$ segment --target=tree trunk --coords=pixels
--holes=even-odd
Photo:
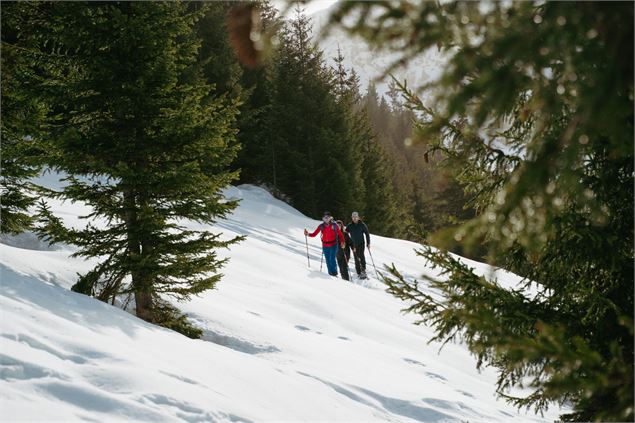
[[[137,231],[138,229],[138,223],[134,191],[125,188],[124,193],[125,221],[127,232],[128,252],[131,268],[132,288],[134,292],[137,317],[149,322],[153,322],[151,285],[139,267],[141,259],[141,245]]]
[[[149,322],[153,322],[153,310],[152,295],[150,291],[135,290],[135,297],[136,311],[137,317]],[[143,284],[145,288],[148,288],[147,284]]]
[[[152,298],[152,292],[153,284],[152,275],[148,275],[146,271],[142,271],[140,276],[139,286],[140,284],[141,289],[135,293],[135,297],[138,317],[149,322],[154,322],[154,310]],[[147,240],[141,240],[141,247],[142,255],[147,255],[151,254],[153,247]]]

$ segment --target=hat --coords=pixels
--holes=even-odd
[[[359,216],[358,212],[354,211],[351,216],[352,218],[356,217],[360,217]]]
[[[329,211],[325,211],[323,214],[323,216],[331,216],[331,213]]]

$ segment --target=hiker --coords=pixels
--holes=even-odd
[[[344,235],[333,220],[333,219],[329,211],[323,213],[323,221],[316,229],[313,233],[310,233],[304,228],[304,234],[314,238],[318,232],[321,232],[321,236],[323,252],[327,265],[329,275],[334,276],[338,275],[337,269],[336,256],[338,249],[338,240],[342,250],[345,246],[344,239]]]
[[[352,241],[353,253],[354,256],[356,273],[360,279],[366,279],[367,277],[366,273],[365,248],[364,237],[365,235],[367,248],[370,250],[370,237],[368,229],[365,223],[360,220],[358,212],[353,212],[351,216],[352,218],[352,222],[346,226],[346,232],[349,234]]]
[[[338,229],[343,232],[344,236],[345,244],[344,248],[340,248],[337,252],[337,262],[343,279],[348,281],[350,278],[348,268],[348,263],[352,246],[352,241],[349,235],[344,230],[344,225],[342,221],[338,219],[337,223]]]

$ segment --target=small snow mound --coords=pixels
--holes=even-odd
[[[264,188],[249,184],[244,184],[239,186],[239,189],[246,191],[252,199],[257,199],[269,201],[274,196]]]
[[[235,186],[229,186],[228,188],[224,189],[223,193],[224,197],[228,200],[241,200],[243,197],[242,190]]]
[[[301,219],[305,220],[307,217],[290,205],[281,200],[276,198],[264,188],[248,184],[244,184],[237,187],[228,188],[226,196],[232,195],[241,200],[241,207],[234,214],[239,217],[246,217],[247,215],[256,216],[262,216],[287,219],[288,218]]]

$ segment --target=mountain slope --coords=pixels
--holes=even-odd
[[[377,92],[381,95],[387,95],[389,90],[390,76],[380,79],[387,69],[401,58],[401,53],[369,45],[365,40],[358,36],[352,36],[336,26],[331,28],[328,35],[324,37],[320,36],[321,31],[328,23],[332,8],[324,8],[310,15],[313,26],[315,39],[319,48],[324,52],[324,56],[328,63],[333,66],[339,50],[344,58],[344,66],[348,69],[354,69],[360,77],[362,89],[364,93],[370,81],[375,83]],[[410,89],[417,89],[438,79],[447,64],[449,54],[440,52],[436,49],[429,49],[412,58],[406,64],[395,68],[391,73],[401,84],[405,81]],[[429,99],[429,94],[423,93],[422,99],[426,104]]]
[[[77,273],[87,271],[92,264],[68,257],[73,249],[49,250],[24,249],[0,244],[0,381],[0,414],[4,420],[89,421],[195,421],[228,422],[300,421],[477,422],[555,420],[558,409],[543,417],[518,412],[495,397],[493,371],[476,372],[473,359],[461,345],[448,344],[439,356],[437,344],[427,345],[431,329],[413,325],[414,317],[399,312],[405,305],[384,292],[378,281],[348,283],[320,272],[320,250],[317,239],[309,239],[311,269],[307,268],[306,248],[302,228],[314,229],[318,224],[256,187],[245,185],[228,189],[225,196],[243,200],[232,215],[215,226],[227,237],[245,233],[248,239],[224,253],[232,257],[218,288],[179,306],[205,331],[203,340],[193,340],[146,323],[120,309],[69,291]],[[374,263],[394,263],[410,278],[428,270],[414,252],[416,243],[372,236]],[[78,216],[85,212],[79,204],[52,203],[54,211],[76,225]],[[500,281],[512,285],[518,282],[516,276],[498,270]],[[469,262],[483,273],[491,270],[484,264]],[[369,274],[374,274],[369,256]]]

